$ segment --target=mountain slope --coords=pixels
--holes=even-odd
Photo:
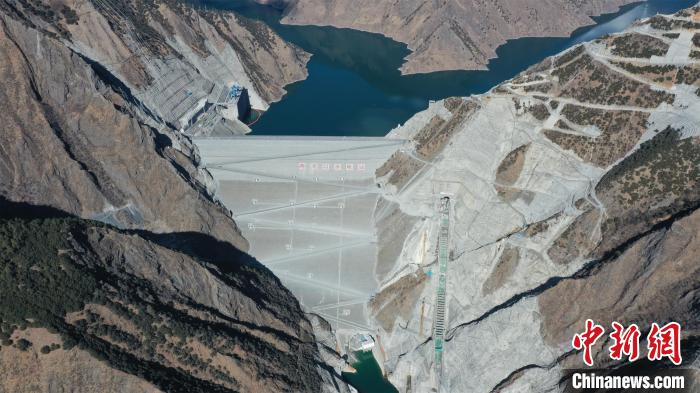
[[[0,88],[0,95],[7,108],[0,116],[2,124],[0,159],[0,193],[12,200],[55,207],[82,217],[100,219],[127,228],[141,228],[156,231],[195,231],[208,233],[245,249],[247,245],[238,232],[228,211],[212,200],[207,191],[209,175],[198,169],[196,151],[191,142],[176,132],[149,122],[149,116],[139,109],[137,99],[112,75],[56,40],[5,15],[0,21],[0,50],[5,61],[0,65],[0,76],[4,82]]]
[[[141,93],[144,104],[153,110],[155,105],[166,118],[169,104],[179,89],[186,88],[197,98],[201,90],[206,90],[207,82],[230,84],[236,82],[248,88],[254,108],[266,109],[268,103],[281,99],[284,85],[306,78],[305,64],[309,57],[304,51],[285,42],[264,24],[246,19],[230,13],[209,12],[194,8],[186,2],[177,0],[122,0],[109,2],[102,0],[61,0],[48,3],[36,0],[18,1],[3,0],[0,7],[8,15],[67,43],[76,51],[101,64],[136,93]]]
[[[683,325],[687,364],[693,363],[699,326],[698,251],[700,183],[700,8],[696,7],[668,16],[658,16],[636,23],[625,32],[578,46],[548,59],[483,95],[439,101],[388,135],[413,139],[414,149],[397,153],[380,171],[388,203],[381,204],[376,218],[409,217],[410,228],[391,227],[391,233],[379,233],[380,243],[398,233],[408,233],[401,241],[407,246],[393,261],[377,297],[411,299],[411,311],[398,316],[389,307],[373,311],[387,356],[385,366],[399,390],[410,381],[416,391],[433,389],[437,380],[432,336],[433,310],[437,279],[394,294],[395,283],[421,277],[434,269],[439,197],[443,193],[451,196],[450,258],[447,269],[446,331],[441,382],[444,391],[559,391],[567,369],[582,367],[581,355],[571,349],[572,334],[582,331],[588,317],[610,329],[611,320],[639,324],[644,338],[652,322],[678,321]],[[595,352],[595,364],[611,370],[620,365],[609,361],[602,345]]]
[[[184,234],[158,235],[147,232],[125,232],[100,224],[58,214],[50,219],[7,218],[0,220],[0,247],[2,251],[0,318],[2,322],[3,345],[0,355],[1,390],[6,391],[130,391],[207,392],[242,391],[275,392],[322,391],[325,377],[330,384],[333,376],[323,369],[313,336],[312,327],[294,298],[269,271],[251,258],[229,245],[203,235]],[[30,369],[37,371],[31,382],[21,379]],[[95,371],[89,358],[100,360]],[[18,209],[15,205],[3,203],[3,208]]]
[[[351,8],[343,0],[289,0],[285,12],[284,23],[297,24],[329,25],[379,33],[405,43],[413,50],[400,70],[406,74],[465,69],[484,69],[491,58],[496,56],[495,49],[510,39],[524,37],[567,36],[578,27],[594,23],[589,17],[615,11],[619,6],[633,2],[630,0],[591,1],[585,0],[510,1],[506,0],[490,1],[469,0],[447,1],[425,0],[377,1],[356,1]]]
[[[250,83],[251,99],[273,99],[287,80],[302,75],[307,55],[283,43],[265,27],[226,15],[200,13],[177,2],[123,1],[119,12],[103,1],[4,1],[0,2],[0,99],[6,106],[0,117],[0,284],[3,288],[0,312],[3,345],[0,351],[0,391],[135,391],[215,391],[348,392],[338,373],[344,361],[323,342],[317,343],[313,333],[320,323],[303,314],[297,301],[268,270],[243,253],[248,248],[228,210],[213,198],[211,175],[200,167],[197,149],[163,108],[183,108],[172,100],[194,97],[217,86],[226,94],[230,83]],[[251,75],[257,75],[265,89],[256,88]],[[256,71],[245,70],[244,60],[260,68]],[[186,81],[181,83],[164,84],[164,78]],[[147,8],[156,5],[160,17]],[[222,64],[244,68],[216,68]]]

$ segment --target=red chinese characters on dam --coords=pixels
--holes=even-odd
[[[331,171],[338,172],[340,171],[351,172],[355,171],[362,172],[366,171],[366,163],[362,162],[346,162],[342,163],[336,162],[332,163],[326,162],[320,163],[316,162],[310,163],[302,162],[298,162],[297,167],[298,171],[302,172],[309,171],[313,172],[318,171],[327,172]]]
[[[647,336],[647,358],[651,361],[661,360],[667,358],[676,365],[681,365],[682,359],[680,344],[681,336],[681,325],[675,322],[670,322],[663,326],[653,323]],[[625,355],[630,363],[640,358],[640,343],[641,331],[635,323],[626,328],[618,322],[612,322],[612,331],[609,336],[613,344],[608,349],[610,358],[616,360],[622,360]],[[592,348],[599,339],[604,335],[605,329],[590,319],[585,322],[585,330],[574,335],[572,339],[572,347],[577,350],[583,350],[583,362],[589,367],[593,366],[593,359]]]

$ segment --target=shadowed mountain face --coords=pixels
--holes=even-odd
[[[147,232],[126,232],[92,221],[77,219],[59,211],[16,204],[3,201],[0,222],[0,248],[2,257],[0,314],[3,344],[0,354],[0,387],[4,391],[139,391],[202,392],[248,391],[275,392],[322,391],[320,361],[311,326],[294,298],[269,271],[250,257],[229,245],[202,234],[178,234],[160,235]],[[34,369],[33,381],[26,381],[22,375]],[[95,363],[98,371],[89,370]]]
[[[0,391],[169,392],[294,392],[347,391],[347,387],[323,360],[342,362],[333,351],[319,352],[311,324],[295,299],[269,271],[245,253],[247,246],[228,210],[213,198],[211,176],[200,167],[197,149],[189,139],[173,127],[162,110],[162,93],[210,83],[210,78],[247,83],[262,103],[281,94],[281,86],[296,74],[305,57],[292,47],[283,45],[266,27],[223,15],[201,14],[173,1],[120,1],[119,12],[103,1],[2,1],[0,8],[0,98],[5,108],[0,115],[0,335]],[[242,68],[228,71],[212,68],[217,56],[221,61],[234,58]],[[175,89],[157,81],[166,74],[184,78],[188,82]],[[288,54],[301,57],[282,66],[278,60]],[[255,80],[265,81],[269,73],[269,84],[258,90]],[[256,71],[245,67],[244,63],[256,64]]]
[[[580,1],[564,0],[540,1],[514,1],[504,0],[488,1],[466,0],[441,1],[423,0],[379,1],[355,1],[350,8],[344,0],[290,0],[285,2],[286,6],[283,22],[291,24],[329,25],[379,33],[405,43],[412,50],[401,70],[405,74],[467,69],[484,69],[491,58],[496,57],[495,49],[510,39],[522,37],[549,36],[567,36],[578,27],[594,23],[590,17],[614,11],[621,5],[632,3],[633,0]],[[263,4],[270,4],[270,0],[255,0]]]

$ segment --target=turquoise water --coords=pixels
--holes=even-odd
[[[357,361],[352,364],[357,371],[356,373],[343,373],[343,377],[354,387],[361,393],[398,393],[397,389],[383,377],[381,370],[371,351],[369,352],[355,352],[354,355]]]
[[[448,97],[482,93],[499,83],[510,78],[535,63],[572,45],[624,29],[636,19],[658,13],[670,13],[695,4],[697,0],[651,0],[645,3],[627,6],[617,13],[596,18],[597,25],[577,29],[569,38],[523,38],[510,41],[497,49],[498,57],[490,62],[488,71],[453,71],[404,76],[397,70],[410,52],[405,45],[379,35],[351,30],[328,27],[283,25],[278,23],[283,11],[267,6],[261,6],[249,0],[205,0],[196,2],[211,9],[231,10],[247,17],[264,21],[286,40],[294,43],[314,55],[308,65],[309,78],[287,87],[288,93],[280,102],[274,104],[253,127],[253,134],[270,135],[308,135],[383,136],[391,129],[427,107],[429,101]]]

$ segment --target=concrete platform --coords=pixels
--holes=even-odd
[[[358,331],[369,331],[366,303],[379,287],[376,276],[377,254],[374,211],[379,194],[374,173],[404,142],[400,140],[380,138],[312,137],[265,137],[245,136],[222,138],[195,138],[204,164],[217,181],[217,197],[228,207],[251,245],[250,253],[273,271],[298,298],[307,310],[319,314],[331,323],[341,336],[348,337]]]

